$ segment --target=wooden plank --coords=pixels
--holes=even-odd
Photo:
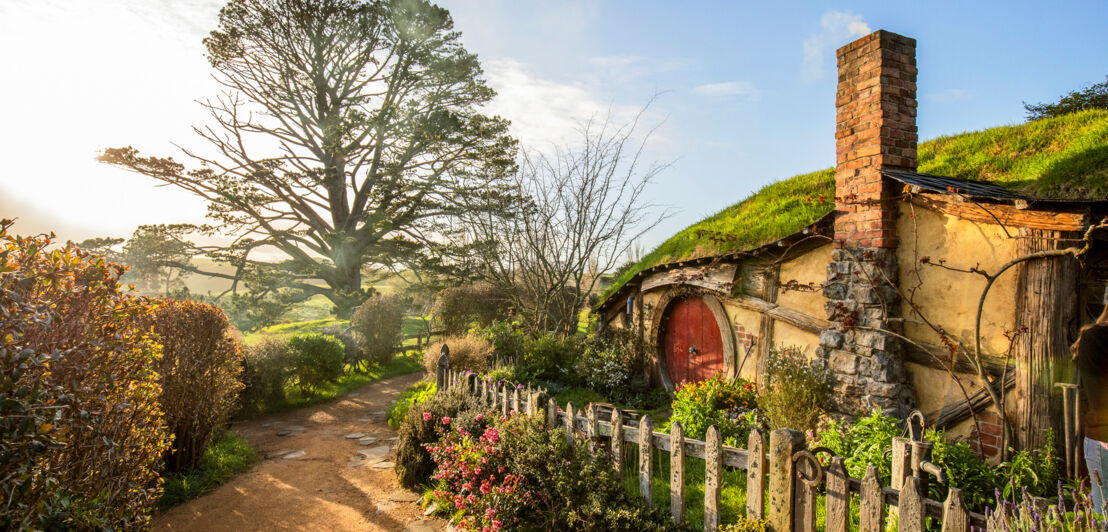
[[[904,478],[911,474],[911,467],[910,456],[911,448],[909,439],[905,437],[894,437],[892,440],[891,455],[891,488],[898,490],[902,489]]]
[[[968,401],[964,399],[952,405],[942,407],[942,413],[934,422],[935,428],[948,428],[954,425],[972,417],[972,412],[983,412],[992,405],[992,400],[986,389],[982,387],[977,391],[971,394]],[[1006,376],[1004,388],[1006,390],[1013,388],[1016,382],[1016,371],[1009,371]]]
[[[612,436],[610,440],[610,451],[613,468],[616,474],[617,478],[622,478],[624,441],[623,434],[623,423],[622,414],[618,408],[613,408],[611,416],[611,428]]]
[[[676,523],[680,524],[684,522],[685,510],[684,500],[685,486],[685,445],[682,426],[679,422],[675,422],[671,425],[670,440],[671,445],[670,458],[670,510],[671,516]]]
[[[1088,216],[1084,209],[1069,209],[1065,211],[1053,210],[1021,209],[1003,204],[985,204],[963,201],[955,201],[948,195],[922,193],[911,195],[911,201],[915,205],[970,221],[995,225],[1000,224],[1006,226],[1011,230],[1023,227],[1035,229],[1062,231],[1084,231],[1088,224]]]
[[[765,481],[767,469],[764,435],[761,430],[756,429],[751,431],[748,441],[747,455],[749,460],[747,470],[747,494],[746,519],[763,519],[765,511]]]
[[[719,526],[719,511],[722,487],[721,483],[722,445],[719,432],[713,424],[706,433],[706,442],[704,508],[704,532],[715,532]]]
[[[804,448],[804,434],[794,430],[781,428],[771,432],[768,450],[769,467],[768,471],[769,501],[768,524],[771,529],[780,532],[792,530],[795,513],[795,504],[793,493],[796,477],[793,455]]]
[[[737,268],[737,263],[725,263],[723,264],[712,264],[701,266],[689,266],[668,270],[647,275],[643,280],[641,286],[641,291],[645,292],[666,286],[675,285],[695,286],[724,294],[731,294]]]
[[[848,532],[850,515],[850,491],[848,477],[842,457],[835,456],[826,472],[826,532]]]
[[[774,307],[761,315],[760,322],[759,343],[757,347],[759,351],[758,368],[756,383],[760,386],[764,384],[763,379],[766,369],[765,365],[769,359],[770,353],[774,343],[774,317],[769,311],[777,308],[776,300],[778,291],[778,281],[779,267],[774,266],[763,269],[764,287],[761,295],[767,303],[774,305]]]
[[[907,361],[927,367],[940,370],[949,371],[951,360],[950,352],[946,348],[932,344],[921,342],[903,342],[905,357]],[[987,374],[994,377],[1001,375],[1005,368],[1015,364],[1006,362],[1004,358],[982,354],[982,365]],[[976,374],[976,370],[966,354],[960,354],[955,361],[954,368],[956,373]]]
[[[882,488],[877,466],[869,465],[861,483],[860,520],[859,532],[884,532],[884,520],[885,514]]]
[[[816,469],[817,465],[802,455],[802,458],[794,463],[796,477],[794,483],[794,524],[793,528],[794,532],[816,532],[816,509],[817,485],[807,483],[805,479],[817,479],[818,473]]]
[[[567,405],[565,413],[565,421],[564,426],[566,442],[572,447],[574,443],[575,415],[575,409],[572,402],[567,402]]]
[[[903,489],[899,492],[898,509],[898,522],[899,530],[903,532],[923,532],[925,528],[923,505],[923,498],[920,492],[920,479],[910,475],[904,480]]]
[[[827,328],[830,324],[827,320],[808,314],[802,311],[767,301],[757,297],[746,294],[740,294],[732,297],[728,302],[747,310],[764,314],[774,319],[783,321],[800,329],[813,333],[818,334]]]
[[[942,532],[969,532],[970,528],[969,521],[969,513],[964,502],[962,492],[959,488],[950,488],[947,498],[943,505]]]
[[[649,507],[653,507],[652,492],[652,483],[653,447],[652,443],[653,429],[653,425],[649,415],[643,415],[639,424],[639,486],[640,494],[644,499],[644,503]]]

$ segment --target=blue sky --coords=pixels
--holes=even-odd
[[[511,118],[523,143],[539,148],[572,139],[574,122],[609,109],[626,116],[660,91],[647,120],[664,123],[650,144],[650,158],[673,163],[650,191],[650,200],[671,206],[677,213],[644,239],[650,248],[681,228],[739,200],[771,181],[834,164],[834,49],[871,30],[885,29],[918,39],[921,139],[1023,121],[1022,102],[1049,101],[1073,89],[1102,81],[1108,73],[1108,2],[1067,3],[895,2],[797,3],[773,2],[534,2],[498,0],[453,0],[442,2],[453,14],[466,46],[480,56],[491,84],[501,93],[491,110]],[[214,25],[220,1],[104,0],[95,1],[7,0],[0,5],[0,98],[8,107],[8,126],[0,131],[0,209],[17,210],[29,219],[53,220],[62,237],[129,234],[136,224],[203,220],[204,205],[181,192],[155,187],[143,178],[91,162],[102,147],[132,144],[151,153],[173,154],[171,142],[194,143],[188,126],[204,122],[193,100],[214,94],[199,41]]]

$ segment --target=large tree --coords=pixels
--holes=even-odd
[[[364,268],[428,263],[433,246],[442,242],[440,227],[454,216],[484,208],[476,199],[496,197],[513,165],[515,142],[507,133],[508,121],[478,112],[495,94],[485,83],[477,57],[463,48],[448,12],[423,0],[233,0],[221,10],[218,28],[204,41],[216,80],[225,88],[221,95],[203,103],[214,123],[195,129],[205,149],[182,148],[193,168],[168,157],[144,157],[131,147],[106,149],[99,160],[192,192],[207,200],[213,224],[201,229],[235,237],[229,244],[198,246],[193,250],[237,266],[236,280],[249,273],[277,281],[299,299],[322,293],[343,316],[369,295],[362,287]],[[277,249],[288,259],[279,264],[256,259],[259,248]]]

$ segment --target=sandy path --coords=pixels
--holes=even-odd
[[[183,531],[246,530],[442,530],[444,522],[423,517],[421,510],[415,503],[401,500],[411,493],[399,488],[392,468],[372,468],[373,459],[359,459],[356,453],[386,444],[390,446],[386,460],[392,460],[395,431],[388,426],[381,414],[398,393],[421,378],[421,374],[412,374],[369,384],[336,401],[234,424],[233,430],[248,440],[263,458],[255,467],[209,494],[170,510],[154,519],[155,530]],[[344,436],[353,433],[362,433],[380,438],[378,442],[366,445]],[[272,457],[275,452],[304,450],[303,456],[290,458]],[[281,431],[293,431],[285,436],[277,436]]]

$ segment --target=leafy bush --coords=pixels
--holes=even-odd
[[[390,406],[387,413],[388,425],[394,428],[398,428],[402,422],[407,416],[408,411],[414,406],[420,404],[436,394],[437,387],[435,382],[425,381],[421,381],[404,390]]]
[[[726,525],[721,525],[718,530],[718,532],[765,532],[768,528],[768,523],[763,519],[744,519],[738,522]]]
[[[723,441],[728,445],[745,447],[751,429],[758,426],[759,416],[756,410],[756,397],[754,384],[741,379],[733,383],[729,383],[719,374],[711,378],[692,383],[684,383],[678,387],[675,398],[672,404],[673,414],[669,421],[680,421],[686,437],[703,440],[710,426],[715,425]]]
[[[400,484],[408,488],[414,488],[426,484],[434,471],[435,465],[425,446],[438,442],[440,435],[436,431],[437,423],[443,418],[459,418],[462,413],[476,409],[476,401],[464,392],[464,388],[459,387],[442,394],[436,394],[426,399],[419,408],[410,409],[398,429],[398,439],[396,447],[396,471]]]
[[[168,427],[174,436],[173,448],[166,458],[166,470],[174,472],[182,472],[196,467],[217,428],[221,427],[229,418],[242,385],[239,380],[243,356],[242,345],[232,336],[230,321],[219,307],[195,301],[159,300],[151,319],[152,329],[163,348],[163,355],[158,364],[162,392],[160,400]]]
[[[1055,117],[1090,109],[1108,109],[1108,76],[1106,81],[1086,87],[1080,90],[1072,91],[1054,103],[1024,104],[1028,121],[1032,121],[1047,118]]]
[[[292,337],[288,342],[295,355],[295,372],[301,392],[305,394],[310,394],[312,389],[335,380],[343,374],[344,368],[345,349],[342,342],[332,336],[318,333],[307,333]]]
[[[156,468],[170,444],[157,399],[160,391],[155,368],[160,348],[142,325],[151,309],[146,301],[123,293],[119,280],[125,269],[69,245],[51,250],[49,238],[8,236],[9,221],[0,221],[0,501],[0,529],[96,529],[146,526],[150,509],[160,492]]]
[[[688,530],[687,525],[674,523],[663,510],[645,508],[624,490],[622,483],[613,473],[607,460],[592,458],[582,440],[568,445],[562,432],[546,429],[541,418],[517,415],[499,418],[499,422],[478,433],[437,420],[443,441],[429,447],[437,465],[434,478],[437,482],[434,494],[444,508],[452,508],[462,530],[495,530],[510,529],[539,530]]]
[[[268,404],[279,404],[285,400],[285,385],[293,372],[294,354],[288,342],[268,338],[255,345],[247,347],[244,361],[242,379],[245,386],[240,394],[240,404],[243,411],[249,413],[259,412]]]
[[[575,370],[576,362],[581,352],[582,338],[574,336],[569,336],[562,338],[550,333],[546,333],[533,337],[527,337],[521,353],[517,356],[511,357],[515,362],[517,374],[524,380],[534,380],[539,379],[560,381],[564,383],[578,383],[580,379]],[[497,352],[500,356],[506,354]]]
[[[655,347],[637,335],[625,330],[616,329],[607,331],[601,335],[590,336],[584,343],[582,352],[577,361],[577,371],[585,385],[609,397],[622,393],[630,386],[644,383],[643,378]]]
[[[351,364],[355,364],[363,359],[362,348],[358,340],[355,338],[354,329],[343,322],[329,324],[317,330],[319,332],[334,337],[343,344],[345,352],[346,361]]]
[[[504,318],[507,314],[510,299],[504,291],[488,283],[479,283],[471,285],[444,289],[437,294],[432,313],[446,334],[456,336],[464,335],[472,327],[480,328],[489,327],[495,320]]]
[[[879,410],[875,410],[868,416],[859,418],[856,423],[851,424],[841,421],[830,421],[827,430],[820,431],[813,445],[829,447],[836,455],[844,457],[844,464],[849,474],[856,478],[863,478],[868,465],[878,465],[879,473],[886,485],[891,478],[891,462],[883,456],[892,446],[892,439],[902,434],[902,427],[899,420],[884,414]]]
[[[759,391],[758,405],[767,418],[770,429],[787,428],[803,431],[814,431],[824,413],[831,395],[830,376],[826,369],[809,362],[798,347],[779,348],[774,346],[767,360],[764,384]]]
[[[361,356],[359,360],[371,363],[386,364],[393,358],[396,346],[400,345],[403,339],[402,330],[403,320],[408,303],[397,296],[376,296],[362,303],[351,319],[351,325],[359,334],[358,339],[361,349]]]
[[[490,358],[493,353],[493,345],[484,339],[474,335],[452,336],[427,344],[423,357],[423,365],[431,375],[436,374],[441,349],[444,344],[449,347],[450,366],[452,370],[467,370],[479,373],[485,372],[489,366]]]

